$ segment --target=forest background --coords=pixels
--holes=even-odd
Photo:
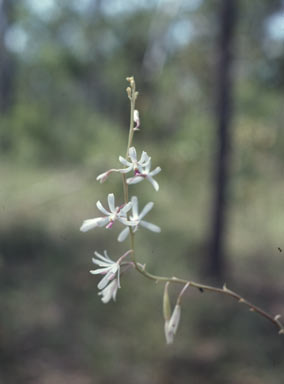
[[[0,233],[0,384],[14,384],[167,383],[283,384],[283,340],[270,323],[228,298],[192,290],[184,297],[181,324],[173,346],[167,347],[164,340],[162,309],[162,285],[155,285],[132,273],[123,279],[117,302],[103,305],[97,295],[97,279],[89,273],[93,251],[107,248],[113,257],[125,249],[116,243],[117,227],[111,233],[100,229],[83,234],[78,231],[83,219],[97,216],[96,200],[104,201],[108,192],[121,193],[121,178],[115,175],[101,187],[95,179],[98,174],[118,164],[118,156],[125,153],[129,122],[129,101],[125,92],[127,76],[134,75],[140,92],[137,104],[141,120],[141,130],[134,139],[138,151],[146,150],[163,170],[157,177],[161,190],[155,194],[150,185],[139,185],[143,203],[154,200],[155,206],[148,219],[163,228],[160,235],[139,231],[137,246],[138,256],[153,272],[228,286],[273,314],[284,313],[283,253],[284,203],[284,116],[283,101],[284,79],[284,2],[279,0],[139,0],[40,0],[0,0],[0,208],[1,212]]]

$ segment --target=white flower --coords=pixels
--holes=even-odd
[[[136,184],[140,182],[145,179],[147,179],[153,186],[156,191],[160,190],[159,189],[159,185],[157,181],[153,179],[153,176],[157,175],[161,170],[160,166],[156,167],[153,171],[150,171],[151,167],[151,158],[149,158],[146,165],[142,167],[138,167],[135,171],[135,173],[134,177],[130,178],[127,179],[127,183],[130,184]]]
[[[132,170],[136,173],[137,172],[143,171],[143,167],[146,167],[150,160],[151,159],[145,151],[143,151],[139,161],[137,159],[137,155],[135,147],[130,147],[129,150],[128,155],[130,159],[130,161],[127,160],[121,156],[119,156],[119,161],[124,165],[127,167],[128,172]]]
[[[99,266],[100,268],[90,271],[90,273],[95,274],[101,274],[105,276],[100,280],[97,286],[101,291],[97,294],[102,295],[102,301],[105,303],[109,302],[112,298],[115,302],[118,288],[120,288],[120,270],[121,272],[120,266],[123,259],[129,255],[133,251],[131,250],[128,251],[123,255],[115,262],[109,257],[106,250],[104,252],[104,256],[95,251],[96,258],[92,258],[93,263]],[[124,264],[130,264],[129,262]]]
[[[136,151],[134,147],[129,148],[129,157],[131,161],[126,160],[123,156],[119,156],[119,161],[127,168],[119,169],[111,169],[97,176],[96,180],[102,183],[106,180],[111,173],[116,172],[123,174],[125,174],[133,170],[135,172],[144,169],[141,167],[145,167],[150,159],[150,158],[145,151],[143,151],[140,159],[138,162]],[[138,124],[138,121],[135,122]]]
[[[97,260],[96,258],[92,258],[93,263],[100,267],[102,267],[95,270],[91,270],[90,273],[95,274],[103,274],[104,276],[100,282],[98,284],[98,288],[100,289],[104,289],[108,283],[116,277],[118,284],[119,289],[120,287],[120,266],[121,258],[116,262],[110,259],[108,255],[106,249],[104,252],[104,256],[95,251],[95,255],[97,256]]]
[[[144,179],[148,179],[153,186],[156,191],[160,190],[159,189],[159,184],[152,177],[156,175],[161,171],[161,167],[157,167],[151,172],[151,157],[148,156],[147,152],[143,151],[141,155],[140,160],[137,159],[137,155],[135,147],[130,147],[128,153],[129,159],[130,161],[119,155],[119,161],[127,168],[119,169],[111,169],[97,176],[96,180],[98,180],[101,184],[105,181],[112,172],[117,172],[123,174],[133,171],[135,176],[127,179],[127,184],[135,184],[140,182]],[[139,115],[135,114],[136,123],[137,130],[139,125]]]
[[[119,287],[118,284],[118,280],[117,279],[113,279],[101,292],[97,293],[103,297],[101,299],[104,304],[108,303],[112,298],[114,302],[116,299],[117,291]]]
[[[108,194],[108,198],[109,212],[104,208],[100,201],[96,202],[97,208],[106,215],[103,217],[94,218],[85,220],[80,228],[81,231],[84,232],[96,227],[102,227],[106,226],[106,228],[111,228],[115,221],[118,220],[125,225],[135,226],[135,223],[127,220],[126,213],[130,210],[132,206],[131,202],[115,208],[115,201],[114,194],[110,193],[112,194]]]
[[[142,220],[147,213],[153,208],[154,204],[155,203],[151,202],[147,203],[139,215],[138,208],[138,200],[136,196],[131,197],[132,209],[132,213],[129,218],[131,222],[136,223],[135,227],[132,232],[136,232],[138,230],[138,226],[140,225],[152,231],[157,233],[161,232],[161,230],[158,226],[148,222],[144,220]],[[118,237],[118,241],[122,242],[123,241],[125,240],[128,235],[130,231],[129,227],[125,227],[121,232]]]
[[[165,321],[165,335],[167,343],[168,344],[172,344],[174,339],[174,337],[177,331],[180,320],[181,310],[181,306],[178,304],[177,303],[170,319]]]

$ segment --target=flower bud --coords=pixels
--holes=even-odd
[[[167,343],[168,344],[172,344],[174,339],[174,337],[177,331],[180,320],[181,310],[181,306],[178,304],[176,304],[172,315],[169,321],[167,320],[166,319],[165,326],[165,335]]]
[[[175,307],[169,323],[169,328],[172,329],[172,330],[175,335],[180,321],[181,310],[181,307],[178,303]]]
[[[132,75],[131,77],[127,77],[126,79],[129,83],[130,81],[130,85],[132,89],[133,88],[135,87],[135,83],[134,78]]]
[[[163,302],[163,313],[165,321],[169,321],[171,316],[171,308],[170,301],[168,293],[168,287],[169,283],[167,282],[165,285],[164,291]]]
[[[132,88],[128,87],[126,89],[127,94],[129,99],[131,99],[131,89]]]
[[[133,118],[135,125],[134,130],[136,131],[140,130],[139,129],[140,124],[139,111],[135,109],[134,111]]]

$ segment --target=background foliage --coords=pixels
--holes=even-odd
[[[45,383],[71,384],[108,383],[180,383],[283,384],[283,341],[269,324],[227,299],[192,291],[185,297],[181,325],[174,346],[165,347],[161,306],[162,286],[155,286],[131,273],[124,279],[115,304],[103,305],[97,296],[96,278],[88,274],[93,251],[107,248],[114,259],[126,249],[115,241],[119,228],[113,228],[111,233],[99,229],[82,235],[78,230],[83,219],[96,216],[95,202],[110,193],[121,194],[121,179],[115,175],[101,187],[95,180],[96,175],[118,163],[118,155],[125,153],[129,112],[125,76],[134,75],[140,92],[138,103],[142,125],[135,139],[136,148],[151,153],[155,165],[160,165],[163,171],[158,177],[161,192],[154,194],[149,184],[133,187],[133,194],[142,192],[141,205],[151,200],[156,204],[148,219],[162,227],[161,235],[138,231],[138,256],[155,272],[208,281],[210,276],[202,277],[207,261],[209,228],[214,180],[211,171],[217,149],[215,142],[216,131],[217,47],[221,1],[186,0],[182,1],[56,0],[1,0],[0,87],[1,97],[0,161],[1,182],[0,262],[1,306],[0,329],[0,382],[4,384]],[[230,167],[226,237],[226,284],[273,313],[283,313],[283,253],[276,248],[283,248],[284,199],[283,162],[284,152],[283,109],[284,29],[283,2],[279,0],[236,1],[237,9],[233,70],[232,163]]]

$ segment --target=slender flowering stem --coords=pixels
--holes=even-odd
[[[125,80],[129,81],[130,85],[131,86],[126,89],[128,96],[130,100],[130,122],[128,139],[128,143],[126,153],[126,159],[128,159],[129,155],[129,149],[132,145],[133,138],[134,132],[134,114],[136,98],[137,98],[138,94],[136,91],[136,87],[135,82],[133,77],[129,77]],[[134,234],[132,229],[130,226],[130,240],[132,252],[131,255],[132,260],[135,264],[135,268],[137,269],[136,258],[135,259],[134,238]],[[124,200],[125,204],[127,204],[129,199],[128,189],[128,185],[126,179],[126,175],[124,174],[122,175],[123,181]],[[127,214],[128,220],[129,218],[129,214]]]
[[[268,320],[276,326],[280,334],[284,334],[284,326],[280,320],[281,315],[272,315],[245,299],[237,293],[227,288],[225,284],[222,288],[201,284],[193,281],[174,277],[160,276],[150,273],[145,266],[136,261],[135,250],[135,234],[139,223],[149,229],[159,233],[160,228],[152,224],[141,220],[152,207],[154,203],[149,203],[145,206],[140,215],[138,213],[138,207],[137,199],[134,195],[129,203],[128,183],[133,184],[133,179],[131,182],[126,177],[126,173],[131,169],[136,170],[137,166],[141,176],[147,177],[157,192],[159,185],[152,177],[161,171],[160,166],[150,172],[151,164],[151,159],[144,150],[138,162],[135,148],[131,149],[134,133],[140,127],[139,113],[135,109],[135,103],[138,95],[133,77],[127,77],[129,84],[126,90],[130,101],[130,122],[126,155],[125,159],[120,156],[120,161],[127,167],[124,169],[112,169],[98,176],[98,180],[103,182],[111,172],[120,172],[122,175],[124,199],[124,206],[115,208],[114,203],[114,194],[108,194],[110,212],[107,211],[98,200],[97,204],[98,208],[108,216],[85,220],[80,230],[85,231],[98,226],[105,226],[107,223],[106,229],[117,219],[129,227],[130,239],[130,250],[120,257],[117,262],[113,262],[106,256],[96,254],[99,259],[94,259],[93,262],[103,268],[91,272],[95,274],[106,272],[109,278],[113,272],[118,275],[112,279],[106,287],[106,280],[104,277],[99,284],[101,288],[102,301],[107,304],[111,299],[115,300],[117,291],[120,287],[119,283],[120,265],[123,265],[128,268],[133,267],[142,275],[146,278],[156,282],[165,282],[165,293],[167,296],[167,288],[169,283],[179,284],[184,286],[179,294],[173,314],[170,317],[170,308],[166,318],[165,329],[167,342],[172,343],[180,319],[181,297],[189,286],[197,289],[202,292],[207,291],[229,296],[248,307],[250,311],[255,312]],[[117,240],[125,239],[129,233],[122,230],[123,235],[119,236]],[[126,263],[124,260],[130,253],[131,261]],[[131,203],[133,213],[130,220],[130,213]],[[137,164],[139,164],[143,172],[142,174]],[[134,215],[137,220],[137,223],[133,220]],[[127,162],[129,158],[132,162]],[[142,181],[135,179],[136,182]]]
[[[202,292],[205,291],[213,292],[229,296],[249,307],[249,310],[257,313],[271,322],[278,328],[280,334],[284,334],[284,327],[280,320],[280,315],[273,316],[268,313],[259,307],[251,303],[235,292],[229,289],[225,285],[221,288],[202,284],[187,280],[174,277],[165,277],[152,274],[146,270],[146,265],[142,265],[136,261],[135,252],[135,243],[134,238],[135,234],[130,226],[130,247],[132,251],[131,256],[135,269],[145,277],[156,282],[165,282],[186,285],[186,287],[194,287]],[[129,149],[132,145],[134,130],[134,118],[135,102],[138,94],[136,90],[135,82],[133,77],[128,77],[127,80],[131,84],[127,89],[128,97],[130,100],[130,124],[127,149],[126,154],[126,160],[129,154]],[[123,173],[123,184],[125,205],[128,203],[128,185],[126,181],[126,175]]]
[[[129,133],[127,150],[126,154],[126,158],[127,158],[129,153],[129,149],[132,145],[132,143],[134,132],[134,116],[135,104],[138,93],[136,93],[136,87],[135,82],[133,77],[129,78],[128,77],[128,81],[130,82],[131,93],[130,106],[130,126]]]

